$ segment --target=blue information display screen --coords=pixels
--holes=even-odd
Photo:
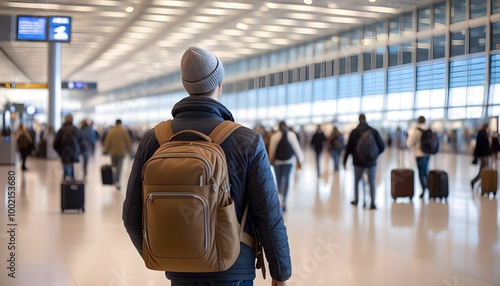
[[[47,22],[47,18],[42,16],[17,16],[17,40],[26,41],[47,41],[47,28],[46,30]]]
[[[71,17],[61,16],[52,16],[48,17],[49,21],[48,26],[48,40],[58,42],[70,42],[71,36]]]

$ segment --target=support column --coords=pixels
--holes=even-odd
[[[57,42],[49,42],[48,45],[49,45],[48,80],[49,97],[48,112],[48,124],[52,125],[56,131],[61,127],[61,103],[62,99],[61,92],[61,43]]]

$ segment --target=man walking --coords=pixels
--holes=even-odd
[[[482,126],[477,135],[476,140],[476,145],[474,151],[474,162],[480,161],[480,166],[478,174],[472,179],[471,184],[472,191],[474,191],[474,187],[476,183],[480,180],[481,176],[481,172],[484,168],[488,166],[488,161],[491,151],[489,140],[488,131],[489,125],[486,123],[482,125]]]
[[[324,133],[321,128],[321,125],[318,124],[317,127],[315,134],[312,137],[311,141],[311,145],[315,151],[316,157],[317,176],[320,177],[321,175],[321,155],[323,152],[324,148],[324,144],[326,140],[326,137]]]
[[[220,144],[226,156],[229,174],[231,198],[234,202],[238,220],[241,221],[245,207],[249,205],[250,210],[244,225],[244,232],[251,235],[258,232],[268,260],[272,280],[271,285],[286,285],[286,281],[291,277],[291,260],[286,229],[264,143],[260,135],[254,130],[241,126]],[[209,134],[216,125],[225,120],[235,121],[230,111],[218,101],[222,93],[222,81],[224,77],[224,68],[219,59],[209,51],[201,48],[189,47],[181,58],[181,76],[183,85],[189,96],[178,102],[172,109],[172,127],[174,132],[189,129]],[[154,130],[149,130],[142,139],[137,150],[127,187],[127,192],[123,208],[123,218],[126,229],[135,247],[142,256],[143,246],[143,221],[142,180],[141,171],[143,166],[159,147]],[[166,275],[173,285],[214,285],[245,286],[252,285],[255,278],[255,253],[253,249],[242,242],[239,256],[235,262],[228,270],[221,272],[203,273],[167,272]],[[164,176],[169,176],[167,171]]]
[[[116,125],[108,133],[104,142],[104,151],[112,156],[111,157],[112,165],[115,169],[115,184],[117,189],[120,190],[121,182],[121,175],[123,163],[125,156],[131,153],[131,139],[127,130],[122,127],[122,122],[120,119],[116,119]]]
[[[302,164],[303,160],[303,156],[298,139],[295,133],[288,128],[286,122],[282,121],[279,124],[279,131],[274,133],[270,138],[269,151],[269,157],[274,167],[276,177],[278,192],[281,196],[282,200],[281,202],[282,210],[286,212],[286,204],[291,172],[295,163]]]
[[[74,172],[74,168],[73,164],[79,162],[80,158],[79,158],[82,153],[87,151],[86,149],[87,147],[84,141],[83,135],[77,127],[73,125],[73,116],[70,114],[65,117],[65,122],[56,134],[53,145],[54,150],[56,150],[61,159],[63,166],[63,179],[68,180],[75,179]]]
[[[355,198],[351,203],[352,205],[357,206],[359,199],[359,182],[364,172],[367,172],[370,189],[370,194],[371,200],[370,209],[375,210],[376,208],[375,200],[376,192],[375,186],[376,164],[377,156],[384,151],[385,147],[384,142],[377,130],[369,126],[366,122],[366,118],[364,114],[359,114],[359,124],[350,134],[345,150],[343,161],[344,168],[346,168],[347,159],[351,153],[353,156],[353,164],[355,168],[355,177],[354,184]]]
[[[406,144],[408,148],[413,148],[418,170],[419,178],[422,189],[422,193],[420,194],[420,198],[424,198],[425,190],[427,189],[428,175],[428,166],[430,155],[426,153],[422,150],[421,142],[421,138],[423,133],[428,127],[425,123],[426,121],[425,117],[421,116],[418,119],[418,124],[416,128],[410,131]]]

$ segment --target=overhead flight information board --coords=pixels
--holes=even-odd
[[[47,41],[47,18],[43,16],[17,16],[17,41]]]
[[[39,16],[19,15],[17,18],[17,28],[16,39],[19,41],[26,41],[70,42],[71,38],[71,17],[65,16]]]

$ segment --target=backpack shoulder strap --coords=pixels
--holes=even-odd
[[[155,135],[157,140],[160,145],[169,141],[169,140],[173,135],[172,124],[171,120],[166,120],[168,121],[163,121],[157,124],[154,128]]]
[[[221,144],[234,130],[238,129],[241,125],[232,121],[227,120],[218,124],[212,131],[208,136],[211,138],[214,143]]]

